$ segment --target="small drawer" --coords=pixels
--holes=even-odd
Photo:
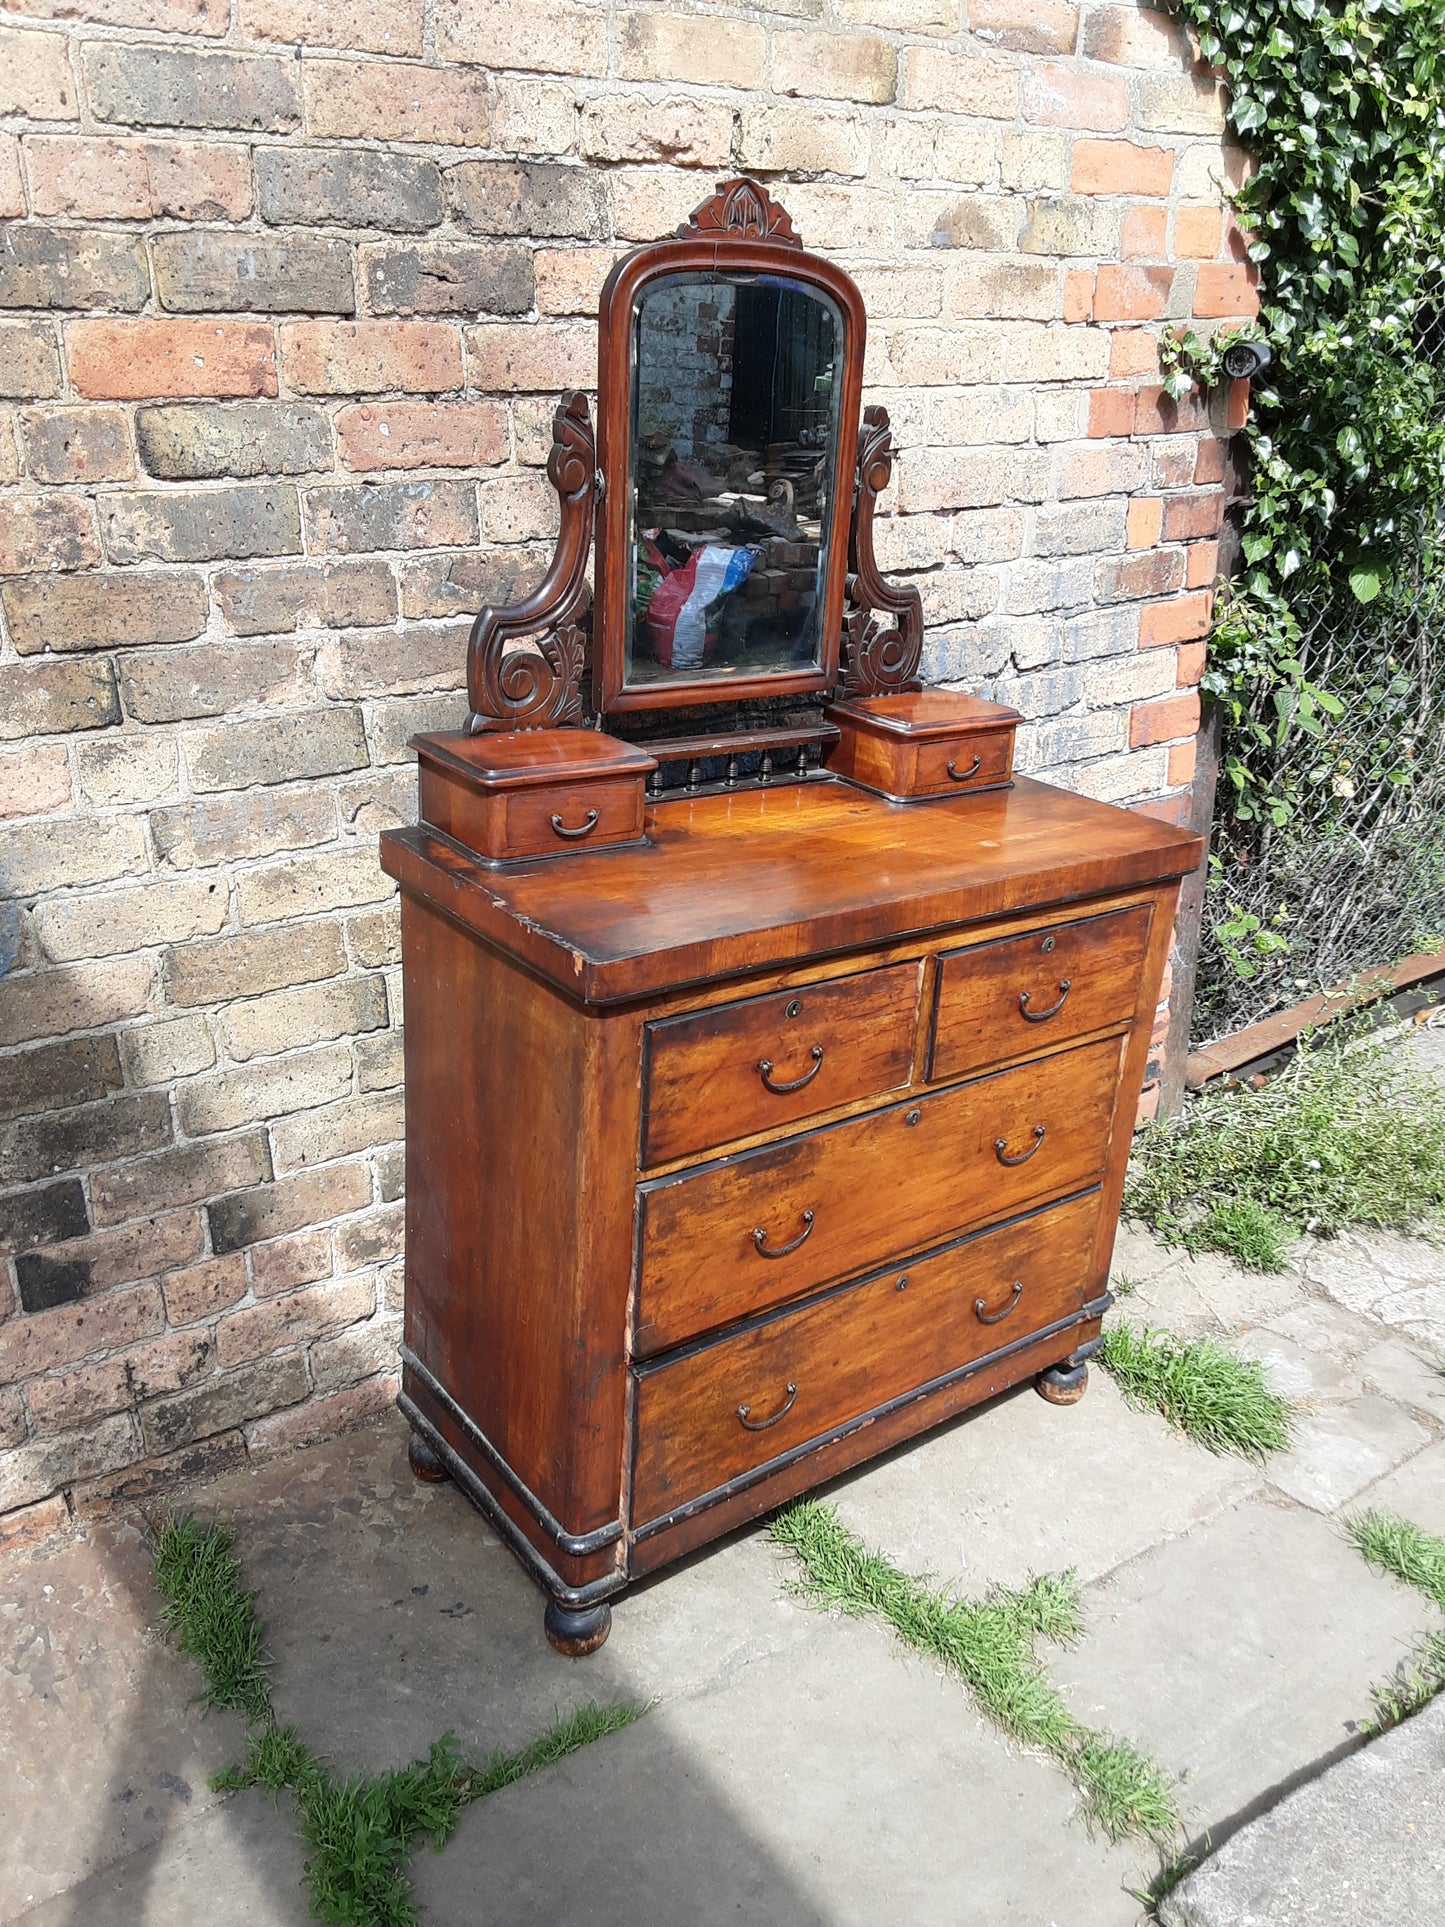
[[[658,766],[645,752],[594,731],[561,729],[467,735],[462,733],[416,737],[422,819],[490,862],[502,862],[587,851],[602,846],[640,840],[644,834],[645,778]]]
[[[1014,740],[1020,713],[1008,707],[945,691],[929,690],[841,701],[828,709],[827,716],[841,734],[828,755],[829,768],[852,782],[899,802],[1006,787],[1011,783]]]
[[[907,963],[757,997],[649,1024],[645,1032],[643,1163],[653,1165],[793,1122],[855,1100],[906,1086],[910,1076],[917,1015],[920,964]]]
[[[950,1079],[1044,1046],[1133,1019],[1153,909],[1146,904],[945,954],[940,958],[929,1072],[932,1080]]]
[[[1120,1042],[1106,1040],[832,1125],[640,1186],[641,1223],[639,1295],[633,1349],[641,1357],[885,1262],[890,1254],[919,1249],[1032,1204],[1078,1191],[1097,1181],[1104,1169],[1120,1064]]]
[[[965,1240],[920,1262],[902,1262],[866,1281],[836,1291],[675,1360],[637,1370],[637,1439],[632,1508],[637,1525],[654,1519],[978,1359],[1080,1311],[1093,1287],[1092,1252],[1100,1195],[1096,1192]]]

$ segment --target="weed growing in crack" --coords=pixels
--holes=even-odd
[[[1258,1460],[1289,1445],[1292,1424],[1290,1403],[1268,1387],[1261,1361],[1227,1352],[1209,1339],[1186,1341],[1164,1331],[1117,1324],[1105,1328],[1100,1357],[1129,1403],[1139,1410],[1157,1409],[1174,1428],[1214,1452]]]
[[[1131,1161],[1124,1208],[1174,1245],[1223,1251],[1248,1268],[1280,1270],[1292,1242],[1308,1230],[1331,1235],[1354,1224],[1430,1231],[1445,1203],[1445,1091],[1388,1040],[1362,1039],[1339,1026],[1319,1040],[1302,1039],[1293,1061],[1262,1088],[1213,1091],[1191,1101],[1181,1117],[1145,1127]]]
[[[1428,1533],[1410,1521],[1388,1511],[1374,1510],[1344,1522],[1347,1536],[1368,1562],[1425,1594],[1445,1613],[1445,1539]],[[1445,1629],[1427,1633],[1394,1678],[1372,1689],[1378,1716],[1373,1731],[1382,1732],[1415,1714],[1445,1687]]]
[[[256,1595],[244,1591],[232,1537],[224,1528],[183,1517],[171,1519],[160,1534],[155,1561],[156,1584],[165,1599],[164,1622],[203,1673],[201,1700],[210,1707],[239,1711],[248,1722],[246,1759],[212,1778],[216,1790],[264,1789],[276,1800],[283,1790],[291,1792],[307,1856],[305,1867],[310,1914],[333,1927],[417,1927],[407,1876],[410,1859],[424,1837],[438,1850],[444,1846],[468,1805],[635,1721],[645,1709],[630,1702],[606,1708],[584,1703],[525,1747],[474,1764],[464,1757],[450,1732],[434,1743],[425,1759],[374,1777],[337,1778],[328,1764],[313,1754],[291,1726],[278,1726],[270,1697]]]
[[[811,1601],[855,1616],[874,1615],[887,1621],[906,1645],[937,1660],[968,1687],[982,1709],[1006,1734],[1049,1754],[1071,1774],[1082,1795],[1086,1818],[1113,1841],[1134,1834],[1162,1842],[1172,1838],[1180,1824],[1173,1782],[1163,1769],[1135,1749],[1077,1721],[1050,1681],[1034,1644],[1040,1638],[1062,1644],[1078,1639],[1083,1629],[1081,1605],[1073,1573],[1035,1577],[1024,1589],[993,1588],[981,1602],[955,1598],[901,1571],[850,1533],[831,1505],[802,1499],[776,1515],[770,1525],[772,1539],[794,1552],[802,1569],[796,1589]]]

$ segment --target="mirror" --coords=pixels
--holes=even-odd
[[[633,306],[623,681],[626,690],[705,683],[719,687],[771,677],[817,676],[825,660],[825,620],[839,485],[839,426],[844,398],[844,317],[836,300],[814,283],[779,273],[686,271],[656,275],[643,285]]]

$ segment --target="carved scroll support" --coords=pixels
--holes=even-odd
[[[581,718],[581,681],[585,639],[583,624],[591,601],[585,574],[591,543],[595,503],[599,492],[593,429],[585,395],[574,391],[564,396],[554,416],[554,439],[546,471],[560,498],[560,528],[552,563],[540,586],[519,604],[503,609],[484,608],[474,621],[469,640],[467,670],[470,734],[575,725]]]
[[[894,466],[890,422],[886,409],[872,405],[865,410],[858,448],[856,489],[849,538],[849,563],[843,619],[843,691],[848,698],[892,694],[921,688],[918,672],[922,654],[923,622],[921,598],[916,588],[891,585],[880,574],[874,553],[873,528],[877,499],[887,486]]]

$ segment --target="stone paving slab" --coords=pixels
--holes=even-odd
[[[1095,1366],[1085,1400],[1071,1408],[1049,1405],[1027,1386],[840,1483],[830,1491],[848,1525],[906,1569],[981,1595],[989,1583],[1020,1584],[1033,1574],[1073,1567],[1085,1582],[1244,1498],[1260,1484],[1260,1473],[1249,1465],[1204,1453],[1151,1416],[1130,1410],[1107,1374]]]
[[[1371,1686],[1392,1672],[1432,1617],[1427,1602],[1373,1573],[1332,1522],[1295,1507],[1256,1498],[1152,1551],[1088,1590],[1088,1636],[1050,1668],[1074,1711],[1141,1744],[1181,1781],[1191,1833],[1219,1826],[1297,1774],[1350,1743],[1372,1711]]]
[[[1445,1536],[1445,1443],[1437,1443],[1368,1488],[1360,1495],[1355,1510],[1362,1511],[1373,1508],[1394,1511],[1430,1533]]]
[[[50,1548],[9,1555],[0,1580],[0,1921],[8,1921],[88,1874],[161,1839],[214,1803],[207,1777],[234,1757],[242,1729],[230,1716],[207,1719],[191,1703],[197,1684],[194,1674],[149,1633],[159,1605],[150,1585],[151,1556],[135,1526],[119,1526]]]
[[[1384,1927],[1421,1927],[1440,1919],[1445,1886],[1445,1699],[1438,1699],[1412,1720],[1341,1762],[1237,1834],[1167,1897],[1159,1910],[1166,1927]]]
[[[1383,1396],[1368,1395],[1323,1411],[1305,1411],[1298,1415],[1292,1445],[1268,1461],[1268,1483],[1299,1503],[1325,1515],[1343,1509],[1369,1485],[1430,1443],[1432,1434],[1419,1422]]]
[[[872,1927],[895,1920],[917,1927],[1132,1927],[1141,1909],[1125,1888],[1148,1877],[1139,1853],[1091,1839],[1077,1821],[1071,1784],[1047,1763],[1012,1751],[979,1722],[960,1686],[906,1655],[880,1627],[819,1615],[826,1636],[799,1649],[755,1661],[713,1692],[659,1705],[638,1725],[471,1809],[443,1857],[418,1861],[415,1887],[427,1920],[459,1927],[475,1918],[476,1895],[505,1894],[507,1927],[549,1927],[566,1920],[607,1927],[720,1927],[724,1923],[767,1923],[767,1927]]]

